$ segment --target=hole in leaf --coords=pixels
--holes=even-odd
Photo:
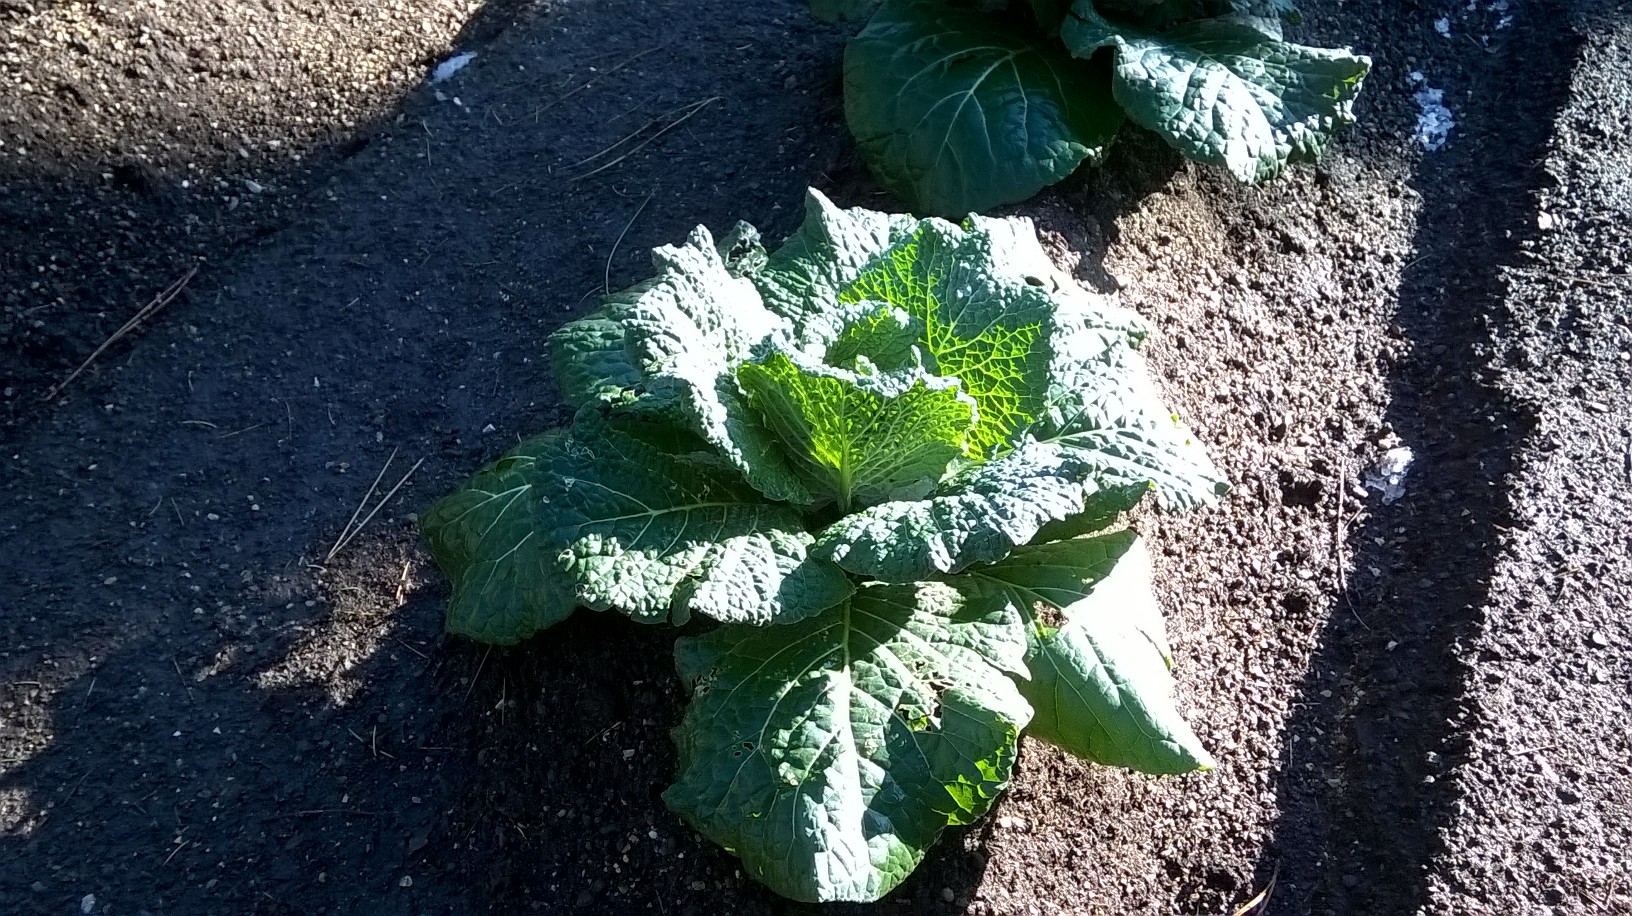
[[[1038,601],[1033,604],[1033,612],[1039,622],[1051,630],[1057,630],[1065,626],[1066,620],[1059,608],[1047,602]]]

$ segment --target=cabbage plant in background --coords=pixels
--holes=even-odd
[[[1207,506],[1225,490],[1217,470],[1163,402],[1136,350],[1148,331],[1136,314],[1078,287],[1049,263],[1028,220],[970,218],[961,224],[836,207],[813,190],[803,227],[772,254],[745,223],[717,242],[700,226],[683,245],[655,250],[656,274],[551,337],[554,373],[577,414],[569,425],[524,441],[426,513],[423,529],[454,587],[446,622],[451,632],[489,643],[515,644],[584,607],[687,628],[675,648],[678,671],[691,703],[674,733],[680,773],[663,798],[680,817],[741,858],[746,872],[782,894],[805,901],[877,900],[913,871],[942,829],[982,816],[1008,783],[1022,730],[1090,760],[1165,775],[1207,768],[1212,762],[1173,704],[1169,651],[1145,545],[1120,518],[1148,494],[1168,510]]]
[[[864,158],[883,186],[922,212],[954,216],[1020,201],[1071,174],[1082,162],[1099,163],[1125,119],[1153,131],[1193,160],[1223,167],[1242,182],[1253,183],[1275,176],[1292,161],[1313,160],[1322,153],[1336,128],[1353,120],[1352,106],[1371,61],[1348,51],[1308,47],[1283,40],[1282,23],[1299,21],[1289,0],[811,0],[816,15],[829,19],[871,17],[845,51],[845,115]]]

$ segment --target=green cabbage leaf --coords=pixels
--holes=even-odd
[[[1138,351],[1150,329],[1111,298],[1086,292],[1051,263],[1028,220],[971,217],[959,223],[840,208],[813,190],[802,227],[774,252],[744,223],[718,240],[700,227],[681,245],[656,250],[653,275],[552,334],[549,355],[563,395],[578,410],[568,426],[525,441],[427,511],[422,525],[452,584],[449,631],[488,643],[517,643],[584,607],[647,623],[711,621],[714,629],[681,638],[676,660],[691,703],[675,734],[681,774],[663,797],[679,815],[740,857],[749,875],[799,900],[875,900],[907,877],[943,828],[979,818],[1007,784],[1023,728],[1086,758],[1161,774],[1187,772],[1212,763],[1175,707],[1149,557],[1118,520],[1149,493],[1165,510],[1204,508],[1225,492],[1221,475],[1165,403]]]

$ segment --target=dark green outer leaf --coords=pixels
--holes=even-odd
[[[1251,183],[1275,176],[1291,161],[1317,159],[1337,127],[1353,121],[1352,104],[1370,67],[1370,59],[1342,50],[1319,49],[1278,41],[1243,21],[1205,20],[1180,24],[1158,34],[1112,24],[1095,11],[1091,0],[1077,0],[1062,29],[1061,38],[1073,53],[1086,59],[1103,47],[1116,47],[1113,83],[1115,98],[1133,121],[1161,135],[1192,159],[1225,167],[1241,181]]]
[[[1152,566],[1147,549],[1132,531],[1125,530],[1099,536],[1021,548],[1000,563],[974,570],[956,582],[970,593],[1010,605],[1027,620],[1029,680],[1020,682],[1020,689],[1036,711],[1026,733],[1092,761],[1157,774],[1175,774],[1213,767],[1213,761],[1173,704],[1170,653],[1152,586]]]
[[[1201,4],[1194,0],[1092,0],[1094,8],[1120,24],[1127,24],[1153,31],[1166,28],[1178,22],[1200,18]]]
[[[446,614],[448,631],[485,643],[512,644],[567,618],[576,606],[572,582],[554,563],[557,545],[539,511],[541,485],[548,482],[548,465],[559,452],[566,436],[558,430],[528,440],[472,477],[465,485],[436,503],[423,517],[420,524],[436,560],[453,582],[453,595]]]
[[[1123,120],[1101,75],[1075,62],[1015,20],[946,5],[942,0],[888,0],[847,48],[845,58],[846,117],[863,156],[881,183],[919,212],[956,217],[1025,199],[1072,173],[1084,160],[1101,158]]]
[[[1302,17],[1293,0],[1217,0],[1217,7],[1221,8],[1221,12],[1233,14],[1255,20],[1283,21],[1296,25],[1302,22]]]
[[[1052,34],[1059,27],[1071,4],[1071,0],[1025,0],[1028,5],[1039,28],[1046,34]]]
[[[1074,345],[1061,348],[1073,357],[1055,364],[1053,402],[1046,419],[1033,430],[1039,441],[1056,449],[1095,483],[1103,496],[1115,496],[1129,492],[1153,491],[1161,508],[1172,511],[1187,511],[1214,505],[1228,490],[1228,484],[1189,429],[1168,410],[1142,357],[1132,349],[1120,328],[1112,327],[1079,327],[1070,338]],[[1097,351],[1091,341],[1109,344]]]
[[[710,456],[667,454],[632,436],[607,428],[593,412],[582,412],[539,484],[540,509],[580,603],[597,610],[615,608],[642,622],[685,621],[694,613],[729,622],[760,624],[799,620],[833,606],[851,593],[850,581],[834,565],[807,556],[811,539],[796,511],[767,501],[727,464]]]
[[[663,799],[698,830],[741,856],[745,871],[783,895],[806,901],[874,901],[905,879],[945,825],[968,823],[986,811],[1008,781],[1018,735],[1030,712],[1012,684],[987,658],[1015,668],[1024,645],[1023,628],[1002,608],[970,609],[948,586],[925,583],[912,586],[872,586],[820,617],[787,626],[760,628],[728,627],[677,643],[677,664],[694,697],[675,735],[681,772]]]
[[[553,371],[566,402],[575,407],[604,403],[611,404],[633,400],[643,377],[630,360],[625,349],[625,329],[601,309],[584,318],[567,324],[551,335],[549,341]]]

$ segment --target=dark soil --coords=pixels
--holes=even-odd
[[[500,3],[266,4],[255,12],[186,0],[165,5],[0,2],[0,551],[13,572],[0,578],[0,913],[802,913],[742,877],[733,858],[684,829],[659,802],[675,763],[667,734],[683,703],[669,657],[673,633],[586,613],[519,648],[486,650],[441,635],[445,582],[418,542],[413,514],[513,441],[562,419],[540,355],[543,337],[602,291],[641,277],[647,248],[746,217],[774,237],[791,229],[810,183],[853,205],[887,206],[854,160],[840,118],[838,62],[845,31],[814,25],[801,2]],[[1628,18],[1612,4],[1583,5],[1573,20],[1527,4],[1467,11],[1462,4],[1313,4],[1302,40],[1355,46],[1376,57],[1360,116],[1322,163],[1249,190],[1132,134],[1105,165],[1021,207],[1082,282],[1121,294],[1160,328],[1151,356],[1171,396],[1237,486],[1223,509],[1188,518],[1148,515],[1179,665],[1180,700],[1221,764],[1214,773],[1162,781],[1089,766],[1028,742],[1014,787],[990,819],[946,838],[907,885],[866,913],[1228,913],[1273,882],[1266,913],[1617,913],[1632,909],[1626,729],[1632,666],[1626,530],[1631,499],[1626,161]],[[196,263],[188,289],[51,402],[40,398],[145,302]],[[1425,154],[1414,140],[1413,70],[1445,91],[1459,122],[1446,149]],[[1403,500],[1384,506],[1362,477],[1396,436],[1418,453]],[[416,470],[359,536],[331,550],[387,460],[377,495]],[[446,84],[417,85],[452,47],[480,54]],[[636,144],[705,99],[690,119],[638,150]]]

